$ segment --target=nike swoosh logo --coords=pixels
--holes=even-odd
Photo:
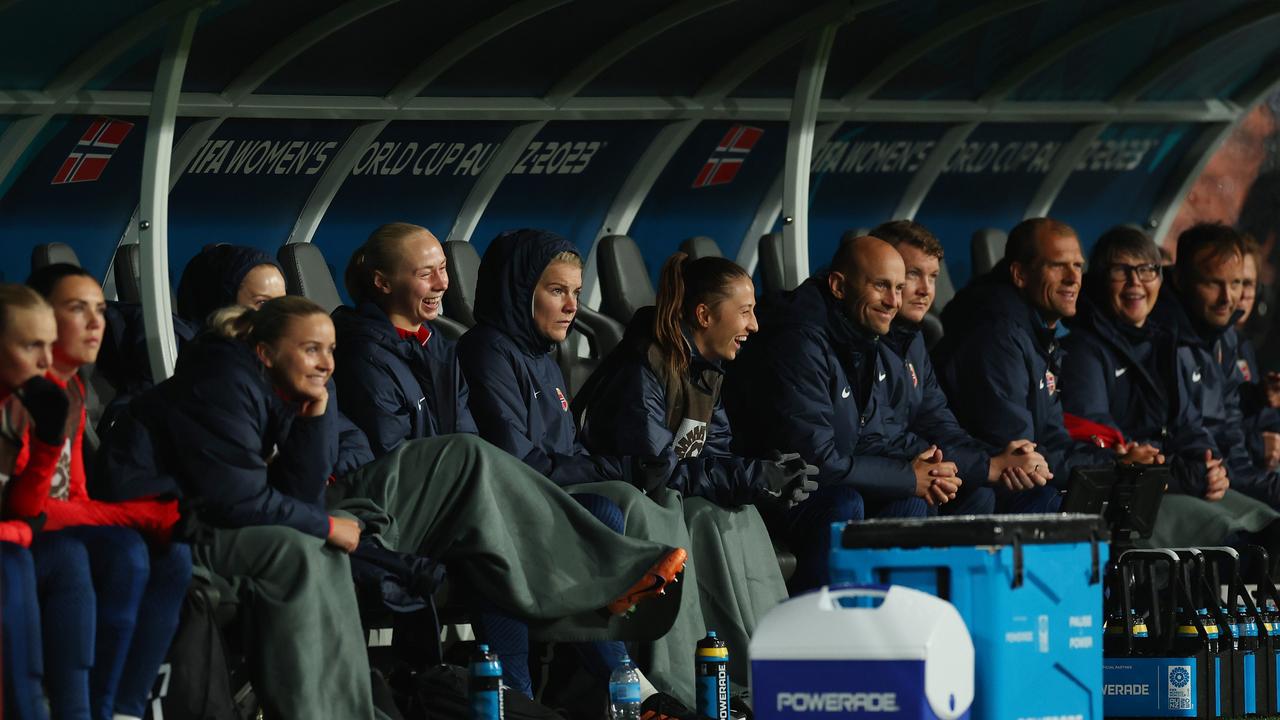
[[[1192,373],[1192,383],[1199,383],[1201,380],[1201,373],[1198,369]]]
[[[1045,388],[1045,384],[1043,380],[1042,379],[1039,383],[1039,389],[1043,389]]]
[[[851,394],[851,387],[845,387],[841,393],[841,398],[849,398]]]
[[[540,391],[536,390],[534,392],[534,398],[537,399],[540,397]]]
[[[878,375],[878,381],[882,381],[887,377],[886,373],[882,372],[881,371]]]
[[[1115,377],[1118,378],[1125,374],[1127,371],[1127,367],[1122,367],[1115,370]]]

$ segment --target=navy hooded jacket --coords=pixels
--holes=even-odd
[[[891,397],[901,399],[893,414],[885,420],[901,433],[909,431],[929,444],[937,445],[942,451],[945,460],[956,463],[959,477],[972,487],[985,485],[988,480],[991,456],[998,451],[973,438],[960,424],[948,406],[948,400],[939,383],[922,333],[918,325],[904,321],[896,321],[881,342]]]
[[[1240,397],[1240,386],[1244,379],[1237,361],[1239,357],[1238,336],[1233,327],[1236,317],[1224,328],[1210,327],[1193,318],[1171,286],[1164,286],[1152,316],[1189,340],[1180,351],[1186,356],[1180,364],[1192,401],[1199,409],[1204,427],[1211,435],[1224,461],[1232,488],[1273,506],[1280,506],[1280,477],[1276,473],[1258,469],[1254,464],[1247,447]]]
[[[1205,494],[1203,454],[1207,448],[1217,454],[1217,447],[1203,424],[1199,409],[1192,401],[1192,388],[1187,385],[1189,353],[1178,349],[1187,344],[1181,335],[1152,318],[1142,328],[1122,327],[1116,319],[1099,308],[1087,294],[1080,295],[1078,313],[1069,323],[1071,332],[1063,341],[1063,405],[1065,412],[1120,430],[1128,440],[1150,444],[1164,451],[1172,472],[1170,491],[1199,496]]]
[[[620,345],[609,355],[574,399],[573,407],[580,420],[579,438],[590,452],[607,455],[648,457],[660,459],[668,485],[686,497],[700,496],[727,508],[752,502],[767,489],[761,471],[763,461],[735,456],[731,449],[732,432],[719,395],[723,371],[720,364],[701,357],[694,342],[688,342],[691,354],[686,380],[693,390],[711,399],[712,414],[704,426],[700,420],[682,419],[680,437],[669,428],[667,386],[648,361],[649,348],[654,341],[654,310],[651,306],[636,312]]]
[[[1008,267],[1002,263],[986,275],[976,279],[949,303],[942,314],[946,333],[936,355],[943,389],[960,424],[978,439],[1000,449],[1015,439],[1030,439],[1049,464],[1055,486],[1066,486],[1073,468],[1114,463],[1114,452],[1070,439],[1063,420],[1060,356],[1055,330],[1047,327],[1034,307],[1024,300],[1008,280]]]
[[[431,334],[425,346],[414,339],[402,338],[384,312],[375,304],[366,301],[356,308],[338,307],[332,314],[337,334],[334,377],[337,383],[339,408],[367,435],[375,456],[381,457],[407,440],[459,433],[475,434],[477,430],[469,409],[469,390],[458,366],[455,343],[428,324]]]
[[[246,276],[252,269],[261,265],[270,265],[283,272],[277,260],[261,250],[251,247],[222,244],[206,245],[184,268],[177,290],[177,314],[186,321],[202,328],[212,312],[221,308],[234,305],[241,284]]]
[[[471,391],[470,407],[481,436],[561,485],[621,478],[596,476],[597,464],[578,442],[563,375],[553,354],[555,345],[537,330],[531,313],[536,284],[554,256],[562,252],[578,252],[572,244],[554,233],[534,230],[505,232],[494,239],[484,254],[478,274],[475,309],[477,324],[458,341],[458,360]]]
[[[807,279],[798,289],[775,296],[760,315],[760,331],[748,341],[728,369],[723,399],[732,426],[735,453],[766,458],[771,452],[794,452],[819,468],[819,485],[851,485],[870,500],[881,501],[915,497],[916,481],[911,460],[928,445],[891,421],[895,406],[885,353],[879,351],[880,340],[851,322],[828,291],[826,274]]]
[[[335,404],[330,402],[323,417],[299,418],[293,408],[276,394],[259,361],[246,343],[206,334],[193,341],[181,357],[174,376],[134,399],[106,439],[104,468],[111,485],[118,488],[148,488],[154,491],[178,490],[201,520],[217,527],[232,528],[262,525],[283,525],[320,538],[328,537],[329,519],[324,506],[324,491],[339,462],[339,414]]]

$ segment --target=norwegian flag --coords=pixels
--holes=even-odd
[[[731,182],[742,167],[746,157],[763,134],[763,129],[749,126],[735,125],[729,128],[710,157],[706,161],[693,182],[692,187],[697,188],[727,184]]]
[[[98,181],[115,151],[134,127],[133,123],[105,118],[97,118],[92,122],[58,170],[50,184],[54,185],[72,183]]]

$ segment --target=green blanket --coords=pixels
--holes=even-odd
[[[1280,514],[1269,506],[1234,490],[1228,490],[1220,501],[1212,502],[1186,495],[1167,493],[1163,497],[1152,538],[1138,542],[1141,547],[1180,547],[1221,545],[1230,534],[1238,532],[1256,532],[1280,518]]]

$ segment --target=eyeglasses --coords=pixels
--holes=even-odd
[[[1114,281],[1125,281],[1132,274],[1138,281],[1145,282],[1153,281],[1161,276],[1161,266],[1151,263],[1136,265],[1131,265],[1120,263],[1114,263],[1109,266],[1109,278]]]

